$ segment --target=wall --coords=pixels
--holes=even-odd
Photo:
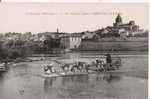
[[[78,48],[81,43],[81,37],[70,37],[70,49]]]
[[[88,51],[148,51],[148,39],[138,39],[140,40],[136,39],[132,39],[128,40],[124,40],[108,41],[107,40],[101,41],[103,40],[99,41],[83,41],[80,46],[79,50]]]

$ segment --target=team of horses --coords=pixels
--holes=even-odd
[[[116,61],[116,63],[109,64],[103,61],[104,60],[98,60],[98,59],[90,63],[82,62],[80,61],[72,63],[68,63],[62,64],[58,67],[59,66],[55,66],[51,64],[44,66],[44,71],[47,72],[52,73],[61,72],[59,71],[64,72],[86,72],[93,71],[100,72],[104,72],[106,71],[119,69],[120,64],[121,60]]]

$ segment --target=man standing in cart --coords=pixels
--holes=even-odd
[[[106,55],[106,62],[107,68],[108,70],[112,68],[112,59],[110,54],[106,54],[105,57]]]

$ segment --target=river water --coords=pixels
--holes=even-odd
[[[112,55],[112,57],[117,57],[121,58],[122,64],[120,68],[121,72],[112,73],[94,74],[87,75],[81,76],[55,77],[57,78],[45,78],[41,76],[43,73],[43,64],[50,63],[50,60],[67,61],[79,61],[77,60],[89,62],[93,60],[98,57],[102,57],[102,55],[90,53],[86,54],[78,53],[70,53],[68,54],[55,56],[47,57],[43,60],[39,61],[28,62],[24,62],[16,64],[11,65],[8,71],[4,73],[1,73],[0,80],[0,99],[148,99],[148,55],[128,55],[122,54],[116,55]],[[34,58],[36,57],[31,57]],[[37,57],[40,58],[42,57]]]

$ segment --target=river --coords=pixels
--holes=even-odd
[[[12,65],[7,72],[3,73],[1,73],[0,80],[0,99],[148,99],[148,55],[133,55],[121,54],[117,55],[117,54],[112,55],[112,57],[120,57],[122,62],[122,67],[121,65],[120,70],[123,72],[115,73],[93,74],[81,76],[55,77],[57,78],[45,78],[41,76],[43,73],[43,64],[50,63],[50,60],[67,61],[79,61],[77,60],[89,62],[93,60],[98,57],[102,57],[103,56],[99,54],[87,53],[89,54],[83,53],[70,53],[68,54],[55,56],[47,57],[43,60],[39,61],[28,62],[24,62],[15,64]],[[38,58],[36,57],[30,57],[33,58]],[[40,58],[42,57],[37,57]]]

